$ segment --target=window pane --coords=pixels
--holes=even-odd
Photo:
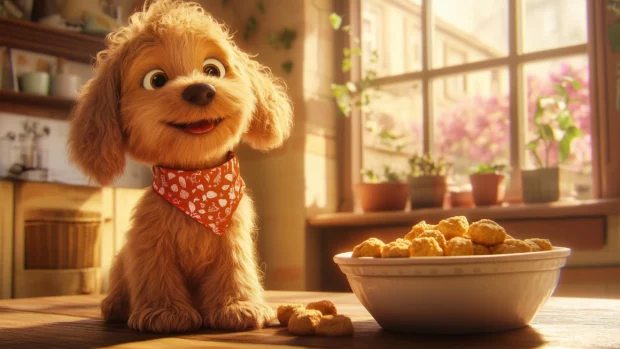
[[[487,70],[445,77],[437,79],[432,82],[434,106],[434,138],[435,154],[442,155],[448,160],[453,162],[453,173],[457,175],[466,175],[471,168],[480,164],[494,162],[509,162],[509,100],[508,96],[509,82],[508,69],[502,68]]]
[[[554,138],[560,140],[568,133],[574,133],[574,128],[569,130],[570,126],[576,126],[580,135],[575,138],[571,144],[569,153],[563,153],[567,156],[562,162],[562,152],[558,141],[546,148],[540,141],[534,152],[526,149],[526,168],[535,168],[542,164],[554,167],[559,164],[566,170],[561,177],[562,182],[562,195],[567,196],[574,194],[582,198],[590,198],[592,194],[591,186],[592,156],[589,95],[589,72],[587,56],[583,55],[538,62],[526,65],[524,71],[527,83],[527,108],[528,112],[526,142],[531,142],[538,138],[539,133],[534,120],[536,112],[537,101],[541,98],[546,98],[543,103],[545,112],[541,114],[541,124],[548,124],[554,131]],[[564,90],[568,98],[568,104],[553,102],[558,100],[563,101]],[[567,79],[575,80],[573,85]],[[558,90],[558,83],[562,86]]]
[[[421,153],[423,145],[422,102],[421,84],[416,81],[381,86],[379,90],[372,93],[368,110],[364,113],[363,154],[363,168],[377,170],[382,173],[384,165],[390,165],[394,171],[399,173],[408,172],[408,159],[412,153]]]
[[[524,11],[522,27],[523,29],[523,48],[525,52],[529,52],[556,48],[578,44],[586,43],[587,39],[587,17],[586,0],[525,0],[524,5]]]
[[[505,57],[508,53],[508,0],[436,0],[432,2],[434,18],[434,24],[433,28],[434,34],[432,41],[433,51],[433,67],[438,68],[486,60],[499,57]]]
[[[369,70],[377,72],[377,76],[386,76],[421,70],[422,57],[420,12],[421,8],[421,0],[394,1],[376,0],[362,0],[362,31],[361,35],[362,55],[362,67],[365,72]],[[373,51],[378,55],[377,61],[373,62]]]

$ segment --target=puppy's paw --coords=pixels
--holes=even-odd
[[[190,307],[182,305],[182,306],[175,305],[167,308],[146,308],[133,312],[129,318],[128,322],[128,326],[133,329],[143,332],[169,333],[176,332],[185,332],[199,329],[202,323],[202,319],[199,313],[194,309]]]
[[[110,295],[103,299],[100,306],[102,315],[105,321],[110,323],[119,322],[127,322],[129,315],[129,306],[125,300],[118,296]]]
[[[216,308],[203,312],[204,326],[208,328],[238,331],[250,329],[259,329],[269,324],[275,317],[275,311],[265,303],[261,301],[254,302],[246,301],[239,301],[220,308]]]

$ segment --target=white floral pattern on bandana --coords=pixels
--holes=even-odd
[[[231,221],[233,213],[237,208],[246,188],[245,184],[240,175],[238,159],[234,153],[229,152],[227,162],[217,167],[204,170],[188,171],[169,169],[157,166],[153,166],[153,182],[152,187],[155,192],[179,209],[218,235],[224,234]]]

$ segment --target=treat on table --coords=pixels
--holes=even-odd
[[[350,318],[343,315],[329,315],[321,317],[319,324],[316,327],[315,334],[318,336],[336,337],[343,336],[350,336],[354,334],[354,329]]]
[[[491,220],[485,219],[481,220],[471,224],[468,231],[469,235],[474,243],[481,244],[487,246],[492,246],[500,244],[506,239],[506,232],[502,226]]]
[[[444,234],[447,241],[455,237],[460,237],[468,232],[469,224],[465,216],[456,216],[440,221],[437,226],[437,230]]]
[[[411,245],[411,241],[400,238],[396,240],[385,245],[382,250],[381,255],[382,258],[406,258],[410,256],[409,250],[409,246]]]
[[[354,247],[353,252],[353,257],[369,257],[380,258],[382,250],[385,245],[381,240],[375,238],[371,238],[364,241],[358,245]]]
[[[444,251],[445,256],[459,256],[474,255],[474,250],[472,240],[462,237],[455,237],[447,241],[445,250]]]
[[[331,301],[327,300],[320,300],[322,301],[313,302],[309,303],[306,307],[306,309],[312,310],[316,310],[320,311],[323,316],[330,315],[337,315],[337,309],[336,307]]]
[[[296,309],[292,316],[290,318],[288,324],[288,331],[293,334],[303,336],[307,336],[314,335],[316,327],[319,323],[322,317],[321,312],[317,310],[307,309],[300,308],[302,309]]]
[[[287,326],[290,318],[297,309],[302,309],[304,308],[303,304],[284,304],[277,307],[277,316],[279,323],[285,326]]]
[[[444,253],[437,240],[431,237],[421,237],[413,240],[409,248],[409,257],[434,257],[443,256]]]

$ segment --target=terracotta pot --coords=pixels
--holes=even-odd
[[[411,209],[420,208],[443,207],[445,197],[447,190],[446,176],[422,176],[420,177],[410,177],[409,182],[409,188],[411,205]]]
[[[472,188],[473,199],[476,206],[488,206],[501,204],[504,200],[506,188],[505,181],[505,177],[503,174],[489,173],[482,173],[480,174],[473,174],[469,176],[470,181]]]
[[[560,169],[556,167],[554,168],[544,168],[533,170],[523,170],[521,173],[522,187],[523,201],[526,203],[540,203],[551,202],[559,200],[560,194]]]
[[[358,183],[356,186],[357,193],[362,209],[366,212],[389,211],[399,211],[404,210],[407,202],[408,192],[408,187],[407,183],[395,183],[388,182],[384,183]]]
[[[475,206],[473,198],[472,191],[461,191],[457,192],[450,192],[450,203],[451,207],[473,207]]]

